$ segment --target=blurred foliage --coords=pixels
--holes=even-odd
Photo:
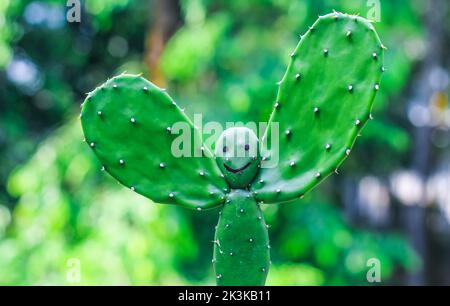
[[[73,119],[84,94],[111,76],[124,71],[148,74],[142,62],[147,32],[152,21],[154,1],[140,0],[86,1],[81,24],[66,24],[64,6],[59,1],[2,0],[0,4],[0,152],[2,159],[0,175],[0,284],[67,284],[68,259],[77,258],[81,263],[83,284],[213,284],[211,263],[213,231],[217,218],[217,210],[197,213],[170,206],[156,205],[124,188],[100,171],[100,166],[82,140],[79,122]],[[375,257],[382,261],[382,281],[397,282],[400,274],[421,264],[401,235],[390,232],[373,232],[348,224],[341,212],[339,187],[343,177],[365,173],[382,174],[407,162],[410,139],[400,98],[416,64],[423,56],[424,32],[420,17],[422,1],[382,1],[381,22],[374,24],[388,49],[382,89],[375,102],[374,119],[366,128],[352,156],[340,171],[343,175],[334,177],[302,201],[278,206],[263,206],[271,230],[273,266],[269,275],[268,284],[366,284],[367,259]],[[205,121],[266,121],[276,93],[276,82],[281,78],[298,37],[318,16],[335,10],[366,15],[369,9],[363,0],[292,1],[288,0],[181,0],[183,25],[166,45],[161,62],[171,95],[186,108],[188,114],[203,112]]]

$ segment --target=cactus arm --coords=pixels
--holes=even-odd
[[[349,154],[355,140],[365,123],[369,120],[372,104],[379,87],[383,66],[383,46],[371,23],[364,18],[338,13],[333,13],[319,18],[316,22],[302,38],[292,55],[290,63],[280,85],[275,106],[269,122],[269,127],[262,141],[263,146],[266,139],[270,141],[271,122],[279,122],[279,148],[269,148],[280,157],[278,165],[273,168],[262,168],[250,187],[257,200],[266,203],[280,203],[301,197],[335,171]]]
[[[220,214],[219,221],[216,230],[214,245],[214,256],[213,260],[216,276],[217,284],[225,286],[244,286],[248,285],[259,286],[264,286],[270,263],[270,247],[267,226],[259,206],[249,192],[241,189],[237,189],[232,191],[227,195],[227,199]]]
[[[140,76],[123,74],[107,81],[88,95],[82,107],[81,120],[86,141],[95,153],[103,165],[105,170],[124,185],[138,193],[160,203],[176,204],[189,208],[198,210],[217,206],[224,202],[224,196],[228,187],[210,152],[202,147],[201,135],[183,112],[165,92]],[[199,143],[192,142],[191,157],[175,157],[171,149],[174,138],[181,136],[172,134],[172,128],[174,123],[181,123],[191,135],[188,140],[198,137]],[[193,156],[196,151],[199,157]]]

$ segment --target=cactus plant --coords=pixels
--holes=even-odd
[[[287,71],[279,84],[279,90],[267,131],[259,141],[253,131],[243,127],[227,129],[218,139],[214,154],[203,144],[200,132],[167,93],[140,76],[123,74],[109,80],[89,94],[83,104],[81,116],[86,141],[101,161],[106,171],[127,187],[159,203],[175,204],[198,210],[222,206],[215,236],[213,261],[218,285],[264,285],[270,265],[270,248],[268,232],[259,204],[282,203],[300,198],[338,168],[348,155],[358,134],[368,120],[375,95],[378,90],[383,67],[383,47],[371,23],[364,18],[335,12],[319,18],[302,37],[291,58]],[[174,156],[171,149],[176,145],[174,123],[182,123],[186,132],[192,135],[192,149],[189,156]],[[267,141],[276,121],[280,126],[279,146],[270,148]],[[271,152],[279,156],[278,165],[270,168],[261,167],[261,160],[270,159],[274,155],[260,156],[260,152]]]

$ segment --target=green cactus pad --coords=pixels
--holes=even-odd
[[[268,231],[261,210],[252,195],[247,191],[237,189],[230,192],[227,196],[227,200],[221,212],[215,235],[214,246],[214,257],[213,261],[216,275],[217,284],[227,286],[244,286],[248,285],[259,286],[264,286],[270,264],[270,249]]]
[[[301,197],[337,169],[350,152],[355,140],[365,123],[369,120],[372,104],[379,87],[383,66],[383,46],[371,23],[364,18],[337,13],[320,17],[301,39],[295,50],[291,55],[291,60],[280,85],[275,106],[269,121],[269,128],[263,139],[271,139],[272,122],[279,122],[279,148],[270,148],[280,157],[277,166],[272,168],[262,168],[251,186],[257,200],[266,203],[277,203],[291,200]]]
[[[260,162],[258,138],[252,130],[244,127],[234,127],[226,130],[221,134],[217,142],[215,150],[216,161],[226,180],[232,188],[246,188],[253,179],[258,171]]]
[[[217,206],[225,201],[225,194],[228,188],[226,183],[210,152],[203,148],[200,134],[187,117],[166,92],[139,76],[123,74],[108,81],[88,95],[83,105],[81,116],[82,124],[87,144],[91,147],[107,171],[122,184],[140,194],[160,203],[176,204],[198,210]],[[173,140],[179,136],[172,129],[174,123],[182,124],[191,135],[191,156],[175,157],[172,151]],[[200,140],[194,143],[194,139]]]

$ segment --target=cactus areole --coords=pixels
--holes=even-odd
[[[275,204],[299,199],[337,169],[349,154],[356,138],[365,124],[370,119],[373,100],[380,87],[384,47],[370,22],[361,17],[339,13],[333,13],[321,17],[310,27],[293,52],[286,72],[279,84],[278,93],[265,135],[259,140],[253,131],[239,127],[225,130],[216,142],[214,155],[203,145],[201,133],[166,92],[140,76],[123,74],[111,79],[90,93],[83,104],[81,118],[86,141],[102,163],[104,170],[130,189],[159,203],[174,204],[197,210],[220,207],[219,220],[215,234],[213,260],[217,285],[264,285],[270,266],[270,248],[268,231],[259,204]],[[175,156],[171,150],[176,136],[172,132],[172,127],[181,121],[193,137],[202,141],[193,143],[193,156]],[[278,157],[277,165],[263,168],[259,151],[266,152],[264,139],[270,138],[275,121],[278,125],[279,146],[270,148]]]

